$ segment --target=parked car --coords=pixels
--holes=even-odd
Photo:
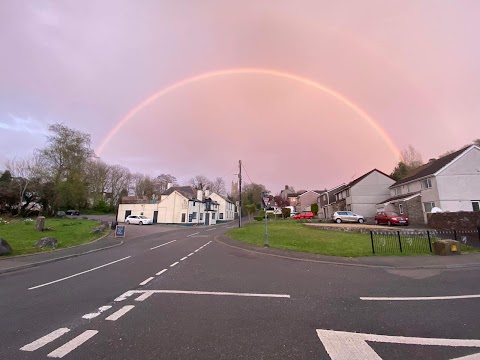
[[[291,211],[290,216],[292,218],[299,213],[295,211]]]
[[[296,220],[301,219],[313,219],[314,217],[314,216],[313,212],[302,212],[302,213],[295,214],[293,218]]]
[[[147,216],[139,215],[130,215],[125,219],[125,223],[128,224],[135,224],[142,225],[149,224],[153,224],[153,220],[146,217]]]
[[[332,220],[337,223],[348,222],[354,222],[362,223],[366,222],[364,216],[353,213],[355,212],[349,211],[338,211],[332,214]]]
[[[408,226],[409,224],[409,219],[403,215],[400,215],[395,212],[391,211],[386,211],[382,212],[378,212],[375,216],[375,223],[378,224],[386,224],[390,226],[393,225],[403,225]]]
[[[76,215],[76,216],[80,215],[80,214],[79,210],[67,210],[66,213],[66,215]]]
[[[64,218],[66,215],[67,214],[63,211],[57,211],[56,216],[62,218]]]

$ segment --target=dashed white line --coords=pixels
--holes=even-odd
[[[70,329],[66,328],[60,328],[38,339],[37,340],[22,347],[20,350],[25,351],[34,351],[57,339],[66,333],[70,331]]]
[[[165,243],[159,245],[154,247],[150,248],[150,250],[154,250],[154,249],[167,245],[176,241],[177,240],[172,240],[172,241]]]
[[[199,232],[197,232],[192,234],[191,234],[186,237],[189,237],[199,234]]]
[[[187,256],[186,256],[182,258],[181,257],[180,261],[183,261],[187,259]]]
[[[115,321],[117,320],[128,312],[136,306],[133,305],[126,305],[105,319],[111,321]]]
[[[152,291],[148,291],[146,292],[145,292],[134,300],[137,301],[143,301],[145,300],[152,295],[153,295],[154,292]]]
[[[154,277],[150,277],[148,278],[139,284],[141,286],[145,285],[149,282],[154,279]]]
[[[169,269],[164,269],[159,272],[155,274],[157,275],[157,276],[162,274],[168,270]]]
[[[102,265],[85,271],[72,275],[53,281],[43,284],[29,288],[27,290],[31,290],[35,289],[49,285],[62,281],[81,275],[102,268],[113,264],[127,259],[131,257],[132,256],[128,256],[121,259]]]
[[[111,308],[113,306],[101,306],[97,312],[96,312],[83,315],[82,318],[87,319],[92,319],[98,316],[103,312]]]
[[[480,295],[461,295],[457,296],[448,296],[426,297],[360,297],[361,300],[370,301],[417,301],[440,300],[446,300],[463,299],[480,298]]]
[[[67,343],[53,351],[46,356],[50,357],[57,358],[62,358],[69,353],[97,334],[99,332],[96,330],[87,330],[81,334]]]
[[[176,266],[179,262],[176,262],[172,264],[169,266],[172,267]]]
[[[194,253],[198,252],[199,250],[200,249],[196,249],[195,251],[194,249]]]
[[[193,252],[187,255],[189,257],[195,254]]]

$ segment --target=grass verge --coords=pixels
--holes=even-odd
[[[348,257],[369,256],[373,255],[372,252],[370,238],[368,234],[351,233],[321,230],[310,228],[292,220],[272,220],[268,222],[269,246],[273,248],[326,255]],[[258,246],[264,246],[264,222],[254,221],[247,224],[241,228],[234,228],[226,234],[231,238],[246,243]]]
[[[35,221],[15,220],[0,223],[0,238],[6,239],[13,249],[11,256],[51,251],[50,249],[46,249],[42,250],[35,247],[36,242],[44,237],[51,237],[56,238],[58,242],[56,249],[65,248],[89,242],[99,238],[105,234],[91,234],[90,232],[100,224],[96,221],[92,220],[68,219],[46,219],[45,226],[46,231],[38,233],[35,229]]]

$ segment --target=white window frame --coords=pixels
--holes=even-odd
[[[422,189],[428,189],[432,188],[432,185],[431,178],[427,178],[427,179],[422,180],[421,185]]]
[[[396,196],[400,195],[402,194],[401,187],[397,187],[394,189],[395,195]]]

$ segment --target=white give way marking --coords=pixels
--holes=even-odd
[[[480,348],[480,340],[458,339],[426,338],[414,337],[394,336],[360,333],[355,333],[339,331],[317,329],[317,333],[327,352],[332,360],[383,360],[367,343],[367,341],[373,342],[388,343],[418,345],[442,346],[461,347],[476,347]],[[453,359],[454,360],[476,360],[480,359],[480,352],[475,354]]]
[[[455,296],[442,296],[420,297],[360,297],[361,300],[370,301],[420,301],[443,300],[448,300],[463,299],[480,298],[480,295],[459,295]]]

